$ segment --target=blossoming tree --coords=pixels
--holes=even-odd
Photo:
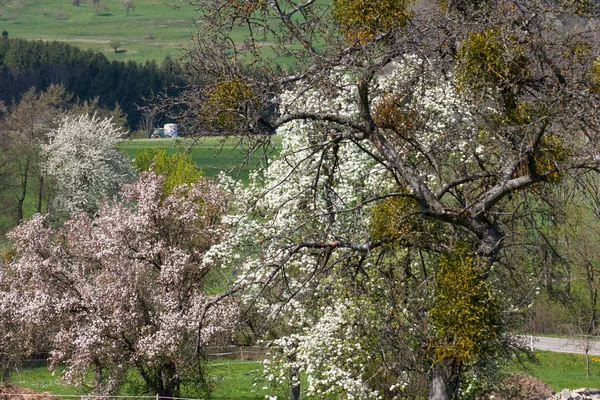
[[[425,332],[433,322],[426,317],[428,310],[442,309],[459,298],[437,303],[425,293],[429,290],[442,290],[444,282],[430,280],[441,262],[432,255],[432,247],[452,246],[452,238],[443,239],[444,228],[438,224],[401,214],[416,211],[416,203],[409,192],[393,192],[397,184],[391,172],[371,156],[375,150],[369,143],[360,148],[350,141],[331,142],[323,148],[315,144],[328,142],[329,131],[318,123],[293,121],[277,129],[282,141],[282,157],[256,175],[248,187],[237,187],[230,181],[224,180],[236,194],[238,213],[226,217],[233,228],[226,240],[214,246],[210,254],[238,272],[238,285],[249,288],[245,293],[245,300],[262,319],[251,322],[258,331],[265,321],[281,335],[271,343],[276,358],[268,364],[267,378],[274,383],[285,384],[299,385],[299,370],[307,376],[306,396],[341,395],[358,398],[378,398],[384,395],[422,396],[426,377],[419,371],[429,367],[436,356],[425,348],[451,348],[439,337]],[[452,143],[443,143],[443,131],[456,128],[455,109],[466,113],[468,106],[452,87],[440,81],[414,81],[418,94],[411,105],[413,118],[434,117],[427,147],[459,152],[460,148],[472,145],[470,135],[466,134]],[[352,101],[357,91],[350,85],[325,104],[320,90],[298,93],[292,90],[284,94],[282,102],[292,113],[295,107],[338,110],[350,118],[358,112]],[[422,61],[413,57],[394,64],[387,74],[376,81],[372,89],[380,94],[374,101],[381,104],[418,71]],[[475,334],[496,318],[496,302],[489,297],[483,302],[475,297],[467,307],[478,306],[480,324],[463,323],[464,331],[451,337],[464,346],[481,346],[485,339]],[[491,294],[486,284],[470,288],[475,295]],[[470,351],[464,358],[475,365],[475,358]],[[449,326],[448,321],[439,321],[438,328]],[[428,260],[415,259],[420,251]],[[349,77],[333,76],[341,83]],[[473,163],[475,159],[464,159],[463,164]]]
[[[59,126],[48,134],[49,144],[43,146],[44,153],[47,158],[45,168],[47,172],[56,182],[54,204],[55,213],[66,214],[82,211],[92,214],[96,211],[103,198],[115,195],[123,184],[132,181],[133,173],[129,160],[116,149],[117,142],[121,141],[124,133],[110,118],[99,118],[95,115],[82,114],[78,116],[66,116],[61,119]]]
[[[83,213],[75,214],[58,229],[48,227],[43,216],[38,216],[14,229],[9,237],[14,241],[13,259],[2,270],[2,282],[10,284],[10,293],[20,293],[21,302],[15,309],[16,316],[23,321],[33,321],[49,333],[52,366],[66,362],[64,374],[68,382],[83,383],[91,368],[96,370],[97,393],[112,393],[119,387],[131,367],[138,371],[149,390],[162,396],[173,396],[178,394],[180,380],[198,361],[204,346],[218,334],[230,332],[236,317],[236,308],[232,302],[217,302],[218,298],[204,291],[213,266],[204,259],[205,251],[222,236],[218,217],[226,208],[223,193],[205,179],[177,188],[169,196],[163,196],[163,179],[153,173],[144,173],[138,182],[124,187],[121,200],[104,203],[93,218]]]
[[[308,304],[308,326],[318,324],[319,310],[343,311],[319,303],[320,296],[303,295],[305,290],[318,288],[339,298],[362,281],[344,278],[344,271],[366,279],[389,303],[389,308],[365,307],[364,312],[396,323],[418,316],[427,323],[418,327],[401,324],[404,340],[388,348],[398,361],[404,348],[409,348],[413,357],[429,360],[419,369],[389,368],[400,381],[408,371],[425,371],[430,399],[449,399],[468,386],[464,372],[477,364],[482,372],[510,348],[505,326],[514,298],[497,294],[518,266],[508,264],[504,252],[515,237],[514,224],[530,201],[542,198],[549,187],[598,168],[598,51],[595,39],[594,8],[580,2],[514,0],[496,2],[474,1],[407,2],[397,1],[337,0],[331,3],[287,0],[207,1],[197,2],[205,17],[197,48],[187,54],[191,88],[180,100],[187,102],[190,120],[200,120],[204,129],[250,134],[250,140],[268,142],[276,131],[282,135],[287,157],[266,172],[264,191],[256,196],[256,218],[240,214],[238,231],[248,247],[233,253],[247,264],[241,276],[261,287],[254,303],[276,313],[284,304]],[[300,332],[305,320],[302,307],[284,317]],[[247,29],[246,41],[240,46],[229,39],[234,29]],[[283,59],[294,65],[288,73],[272,66]],[[382,83],[399,65],[415,65],[403,69],[387,84]],[[374,276],[383,274],[389,284],[387,290]],[[400,274],[403,285],[395,286],[389,277]],[[411,282],[423,292],[407,292]],[[347,367],[360,371],[350,356]],[[377,394],[393,396],[390,386]],[[209,84],[193,86],[199,80]]]

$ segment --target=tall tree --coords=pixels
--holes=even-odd
[[[521,202],[542,197],[547,186],[560,181],[564,175],[593,170],[598,167],[598,70],[594,9],[578,2],[514,0],[497,2],[475,1],[422,2],[341,0],[328,4],[312,1],[208,1],[196,3],[204,16],[196,48],[188,53],[190,89],[177,101],[188,103],[188,121],[200,120],[205,130],[248,134],[254,140],[267,143],[279,128],[285,137],[303,122],[319,128],[322,134],[304,143],[307,150],[333,160],[340,145],[353,146],[389,172],[392,185],[372,199],[363,197],[358,203],[313,210],[299,227],[306,228],[325,214],[330,217],[327,228],[319,227],[313,236],[281,238],[277,259],[260,265],[273,268],[268,277],[287,276],[285,265],[298,254],[317,253],[321,261],[316,271],[328,269],[331,253],[353,253],[359,260],[387,243],[392,254],[402,247],[395,232],[415,214],[435,226],[438,240],[424,245],[440,255],[435,263],[435,286],[431,307],[446,310],[453,300],[458,300],[453,319],[433,312],[431,326],[437,334],[429,375],[429,397],[434,400],[455,398],[467,366],[498,353],[498,347],[488,345],[502,338],[506,314],[494,313],[482,335],[469,338],[462,329],[463,318],[476,311],[488,316],[484,299],[495,283],[492,277],[507,237],[508,221],[519,214]],[[347,215],[361,216],[373,201],[387,208],[385,222],[392,225],[378,241],[368,235],[352,240],[334,235],[337,220]],[[449,103],[446,114],[441,115],[434,105],[453,92],[464,108]],[[312,188],[331,174],[317,163]],[[284,59],[293,67],[289,73],[279,73],[276,62]],[[242,29],[247,30],[243,46],[230,39]],[[450,351],[442,351],[454,338],[465,339]],[[438,95],[421,97],[426,88],[438,88]],[[360,165],[350,171],[340,171],[339,180],[360,169]],[[343,198],[334,190],[328,190],[330,199]],[[301,160],[296,160],[290,171],[303,168]],[[270,278],[255,281],[267,287],[274,279]],[[396,64],[412,66],[398,69]]]
[[[48,135],[55,125],[59,115],[65,111],[67,103],[70,97],[62,86],[51,85],[45,91],[39,92],[32,88],[23,95],[19,103],[9,108],[4,118],[2,129],[3,138],[2,149],[3,157],[7,159],[7,168],[13,171],[9,190],[4,191],[4,196],[8,198],[6,203],[15,205],[14,217],[17,224],[24,218],[24,203],[33,187],[37,187],[37,193],[35,207],[38,213],[42,211],[46,187],[46,174],[43,168],[43,156],[41,152],[41,147],[48,142]],[[31,180],[37,181],[32,186]]]

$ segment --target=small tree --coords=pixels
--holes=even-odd
[[[6,173],[11,175],[6,180],[7,186],[1,194],[2,205],[10,209],[9,214],[14,215],[14,221],[17,225],[24,217],[24,207],[26,198],[31,195],[32,181],[37,181],[37,196],[36,212],[41,213],[47,195],[46,191],[47,187],[46,175],[42,168],[44,156],[40,151],[40,146],[48,142],[48,134],[56,125],[56,119],[65,109],[70,96],[62,86],[51,85],[45,91],[41,92],[31,89],[24,93],[19,102],[8,109],[0,127],[0,151]]]
[[[122,138],[125,133],[115,126],[111,118],[99,119],[95,116],[83,115],[76,117],[63,117],[59,127],[49,134],[50,143],[44,147],[44,151],[48,158],[45,166],[48,173],[56,180],[57,194],[54,203],[54,211],[60,215],[83,211],[91,215],[97,210],[101,200],[117,193],[121,185],[131,180],[133,176],[133,171],[126,157],[119,153],[115,146]]]
[[[566,331],[569,335],[572,343],[584,352],[586,367],[586,377],[590,378],[590,352],[595,349],[598,342],[598,331],[596,330],[589,332],[587,324],[584,323],[583,326],[579,324],[574,324],[566,326]]]
[[[116,54],[119,47],[120,48],[122,45],[121,41],[117,40],[112,40],[110,41],[109,42],[109,46],[113,49]]]
[[[97,16],[100,16],[103,11],[107,11],[108,10],[108,6],[105,4],[100,1],[102,0],[92,0],[92,7],[93,7],[95,11]]]
[[[134,167],[140,172],[151,171],[164,177],[163,186],[163,195],[170,195],[176,187],[183,185],[188,185],[198,180],[202,173],[196,169],[196,164],[184,153],[177,153],[169,155],[165,149],[149,148],[138,152],[133,163]]]
[[[136,9],[134,2],[131,0],[122,0],[121,3],[121,8],[125,10],[126,11],[126,15],[129,16],[130,11],[135,11],[135,7]]]

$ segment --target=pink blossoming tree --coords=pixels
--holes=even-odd
[[[148,390],[161,396],[174,396],[178,395],[181,376],[197,363],[203,347],[217,335],[230,332],[236,318],[236,306],[229,300],[220,302],[218,297],[207,294],[207,282],[213,267],[204,259],[205,251],[222,236],[218,218],[226,206],[222,192],[205,179],[177,188],[169,196],[163,196],[163,178],[151,173],[144,173],[137,183],[124,187],[121,200],[103,204],[94,218],[82,213],[76,214],[61,227],[56,229],[48,227],[43,216],[38,216],[13,230],[9,237],[14,241],[14,257],[2,271],[1,280],[10,283],[10,290],[21,294],[22,301],[15,314],[23,321],[34,321],[50,332],[51,364],[66,363],[64,375],[68,382],[83,383],[92,368],[96,373],[96,393],[112,393],[122,382],[127,370],[134,368],[140,373]]]

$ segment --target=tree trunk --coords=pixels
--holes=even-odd
[[[290,369],[290,380],[291,384],[290,389],[290,400],[299,400],[300,398],[300,388],[299,373],[297,368],[294,367]],[[296,382],[298,383],[293,383]]]
[[[23,219],[23,214],[24,202],[26,195],[27,190],[26,186],[27,184],[27,180],[26,178],[23,184],[21,196],[17,197],[17,201],[16,220],[16,224],[19,225]]]
[[[44,177],[45,176],[41,175],[38,178],[38,194],[37,205],[36,209],[37,213],[41,214],[42,212],[43,195],[44,189],[43,191],[44,185]]]
[[[439,361],[432,369],[429,394],[428,400],[450,400],[454,399],[458,387],[460,374],[460,369],[457,362],[454,360]]]
[[[22,170],[21,183],[21,192],[20,196],[17,196],[17,209],[16,222],[17,226],[23,219],[23,207],[24,201],[26,197],[27,191],[27,186],[29,174],[29,168],[30,160],[28,156]]]
[[[17,207],[16,223],[18,226],[23,219],[23,206],[24,198],[18,198]]]
[[[590,376],[590,366],[589,357],[589,353],[586,349],[585,355],[586,363],[586,377],[589,378]]]
[[[11,383],[10,382],[11,374],[12,368],[11,370],[10,366],[4,366],[2,369],[2,383],[5,384]]]
[[[597,299],[598,289],[599,288],[595,287],[591,290],[590,301],[590,305],[591,313],[590,320],[588,325],[587,332],[588,335],[592,335],[594,334],[596,330],[597,320],[597,313],[596,309],[597,305]]]
[[[175,366],[171,363],[164,365],[160,372],[161,377],[160,384],[161,387],[158,394],[161,397],[177,397],[179,394],[179,381],[176,370]]]
[[[293,366],[290,369],[290,373],[289,377],[290,381],[290,400],[300,400],[300,377],[299,372],[297,367]],[[293,354],[289,357],[289,361],[293,364],[296,360],[295,354]]]
[[[12,373],[13,365],[11,357],[7,355],[0,355],[0,364],[1,372],[2,384],[6,384],[10,383],[11,373]]]

